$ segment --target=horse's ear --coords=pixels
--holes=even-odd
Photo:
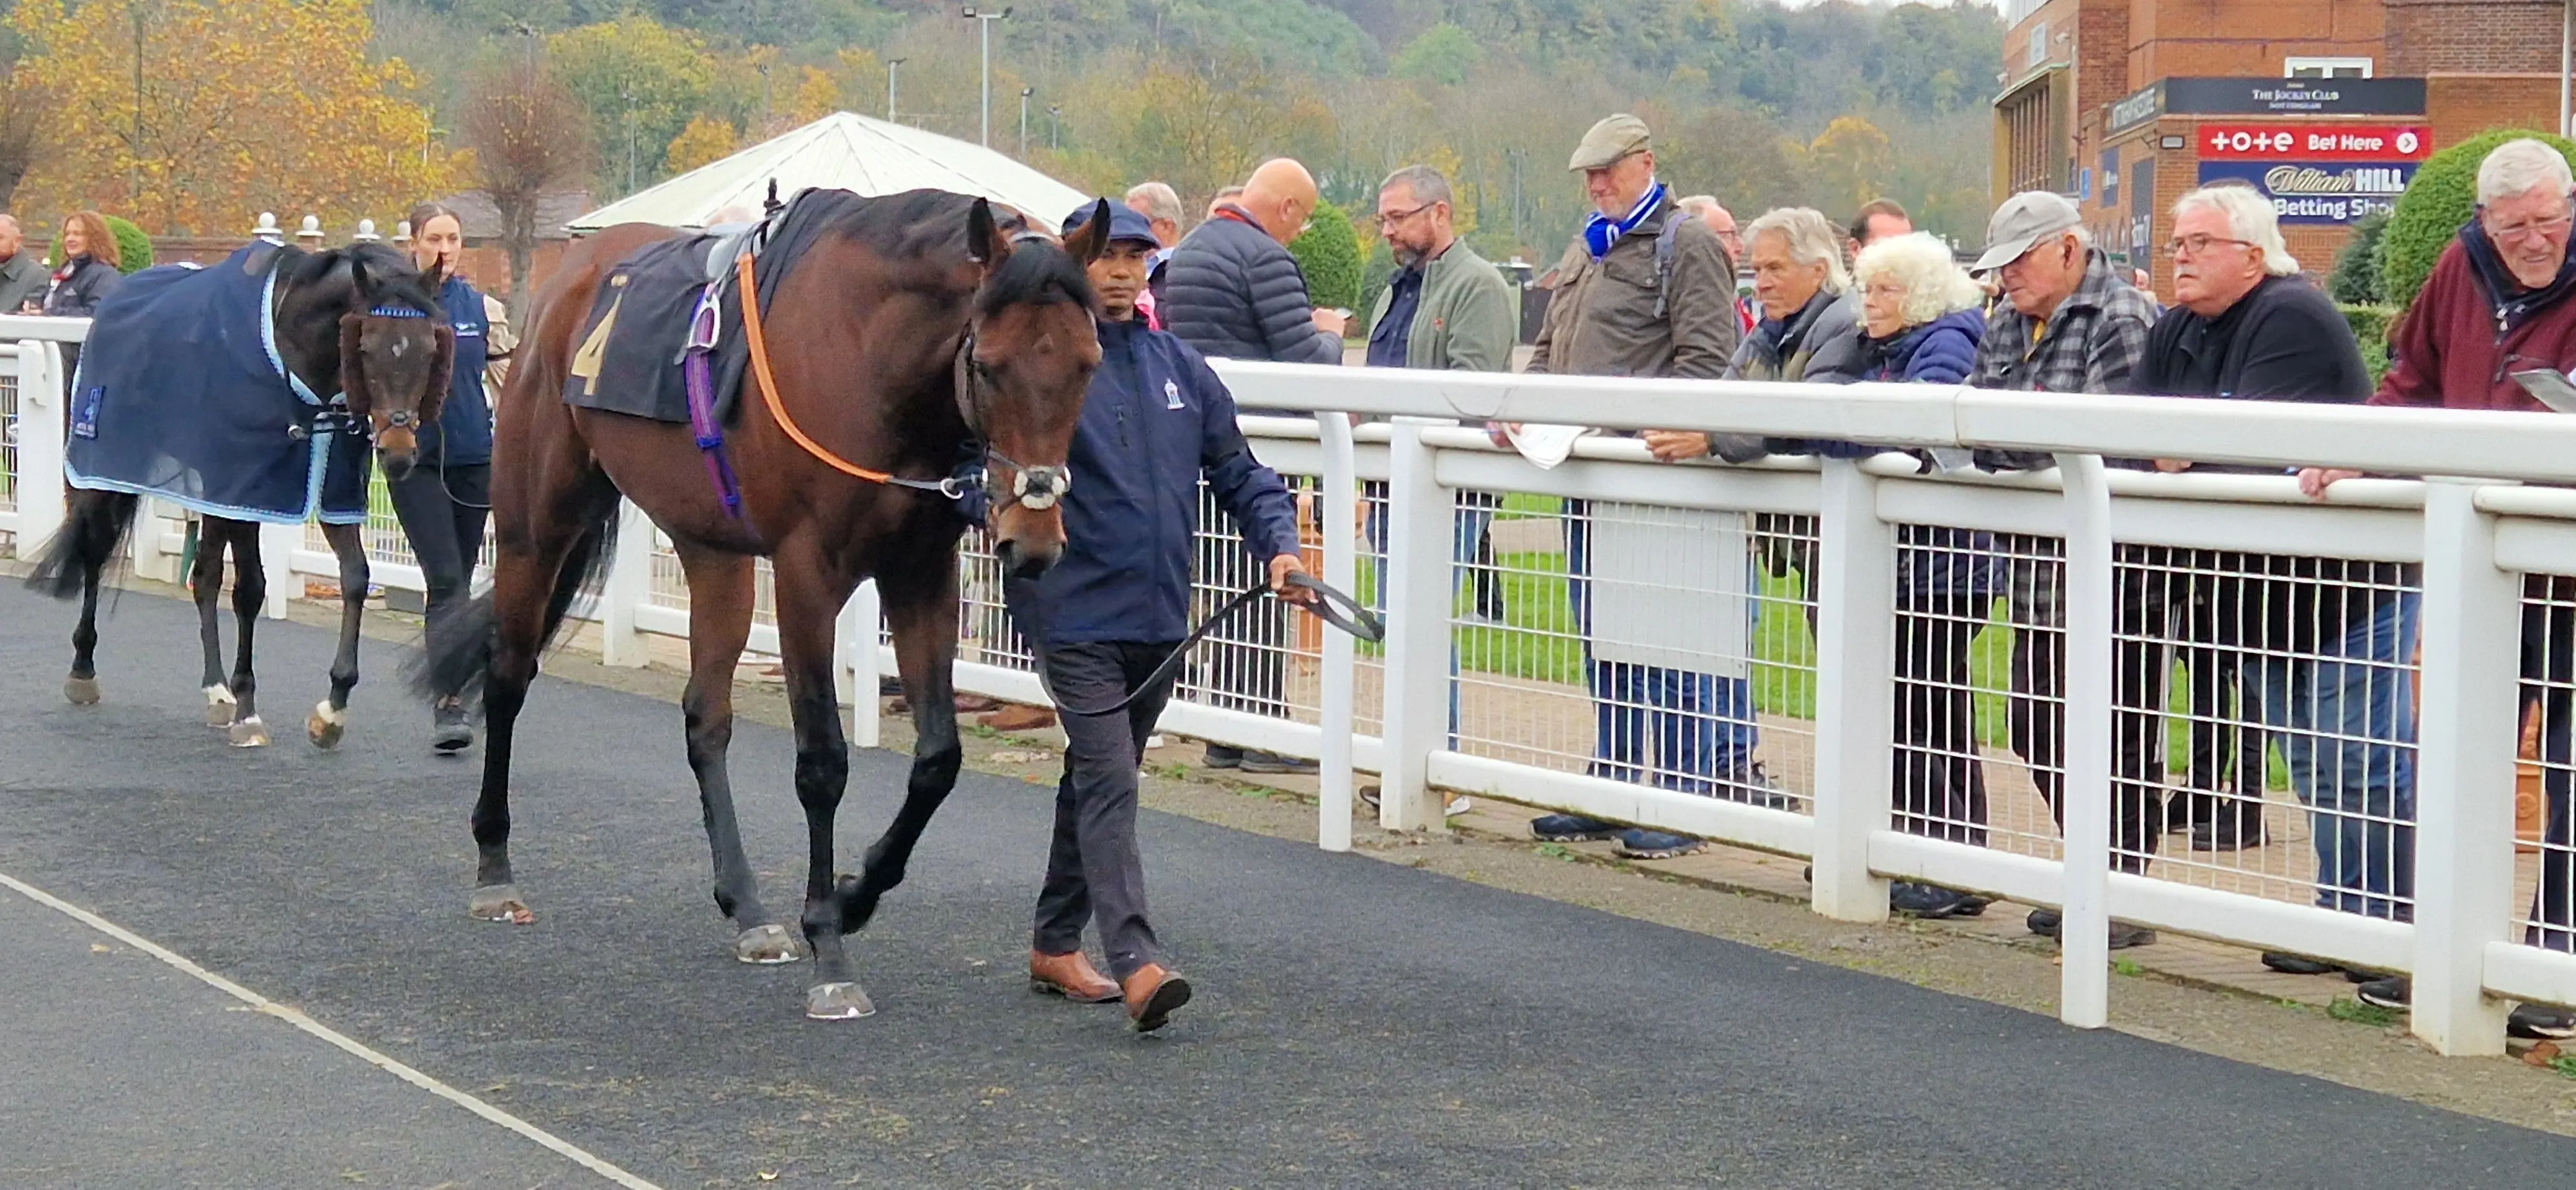
[[[436,317],[433,321],[437,344],[426,391],[422,394],[417,409],[417,423],[424,427],[436,424],[444,402],[451,389],[455,352],[455,334],[447,319]]]
[[[1093,210],[1077,232],[1065,239],[1063,243],[1064,250],[1080,264],[1086,267],[1095,261],[1103,252],[1107,246],[1111,217],[1110,206],[1105,198],[1096,201]]]
[[[356,305],[372,307],[376,293],[376,281],[367,266],[364,257],[353,253],[346,257],[354,290],[357,296]]]
[[[999,270],[1011,252],[1009,238],[1001,233],[988,200],[979,196],[974,201],[969,213],[969,258],[982,265],[987,276]]]
[[[362,351],[363,315],[354,310],[341,316],[339,332],[339,374],[340,386],[350,412],[360,417],[371,413],[369,391],[363,374]]]

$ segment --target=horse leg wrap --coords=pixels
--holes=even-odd
[[[221,684],[215,684],[202,688],[207,701],[206,722],[209,727],[226,728],[232,725],[236,716],[237,699],[227,687]]]

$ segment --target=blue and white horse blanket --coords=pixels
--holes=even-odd
[[[149,268],[128,277],[98,311],[79,358],[71,393],[66,477],[75,488],[135,493],[171,501],[201,513],[256,522],[353,524],[365,521],[372,455],[363,427],[347,417],[343,397],[322,398],[287,370],[276,347],[273,313],[279,248],[254,242],[211,268],[177,265]]]

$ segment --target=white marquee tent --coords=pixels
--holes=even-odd
[[[1084,194],[1000,152],[915,128],[845,112],[838,112],[643,190],[574,219],[567,226],[578,235],[622,223],[641,222],[688,228],[756,216],[774,178],[782,200],[807,187],[842,188],[864,195],[892,194],[919,188],[935,188],[983,196],[1017,208],[1042,225],[1053,226],[1085,200]]]

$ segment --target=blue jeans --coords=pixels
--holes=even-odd
[[[2355,615],[2340,640],[2320,641],[2317,658],[2246,653],[2243,672],[2258,694],[2264,725],[2282,742],[2294,792],[2310,810],[2321,907],[2375,917],[2411,920],[2414,871],[2414,772],[2415,712],[2411,677],[2403,665],[2413,648],[2420,598],[2412,592],[2382,596],[2367,615]]]
[[[1648,779],[1658,787],[1722,797],[1731,784],[1740,785],[1752,763],[1759,736],[1749,679],[1631,663],[1601,661],[1592,656],[1587,502],[1568,500],[1565,518],[1567,589],[1577,629],[1584,642],[1586,681],[1596,709],[1595,757],[1586,768],[1589,775],[1634,782]]]
[[[1496,515],[1496,509],[1484,502],[1492,498],[1472,495],[1461,497],[1453,520],[1453,600],[1459,587],[1473,585],[1478,599],[1473,611],[1501,619],[1500,575],[1476,565],[1482,559],[1490,568],[1490,559],[1481,548],[1488,530]],[[1388,491],[1385,483],[1370,481],[1363,483],[1364,537],[1372,553],[1368,560],[1374,580],[1369,603],[1374,610],[1385,611],[1388,592],[1386,552],[1390,538]]]

